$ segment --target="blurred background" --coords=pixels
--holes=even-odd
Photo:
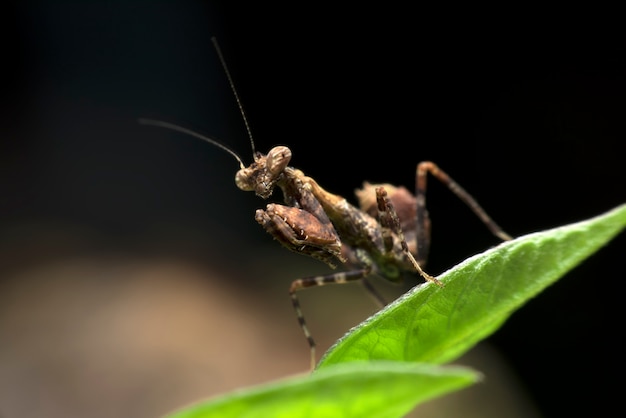
[[[231,1],[101,2],[41,1],[9,4],[2,16],[4,70],[0,138],[0,417],[155,417],[207,396],[307,371],[309,352],[286,293],[293,278],[330,272],[326,266],[282,249],[254,220],[254,211],[266,203],[234,187],[235,160],[223,151],[187,136],[136,123],[142,116],[176,123],[218,139],[248,161],[252,160],[248,135],[210,39],[216,35],[241,96],[259,152],[281,143],[293,149],[292,163],[329,190],[350,198],[364,180],[413,186],[417,162],[434,160],[469,191],[507,232],[515,236],[585,219],[625,203],[626,51],[624,33],[581,22],[571,24],[528,17],[519,25],[508,12],[492,20],[485,11],[360,4],[358,8],[329,3],[277,5]],[[622,326],[621,295],[615,290],[626,277],[623,261],[626,242],[624,234],[513,315],[503,328],[459,361],[485,372],[485,383],[423,406],[418,412],[429,417],[564,416],[611,410],[622,403],[606,389],[610,377],[623,371],[624,343],[613,330]],[[481,223],[441,185],[431,180],[427,197],[434,228],[428,271],[437,275],[465,258],[498,243]],[[301,304],[321,351],[377,309],[359,286],[345,285],[303,291]],[[375,282],[391,300],[417,283],[396,287]]]

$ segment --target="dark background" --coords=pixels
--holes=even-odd
[[[250,162],[251,152],[245,128],[209,38],[217,36],[239,92],[259,151],[284,143],[293,150],[293,163],[331,191],[350,197],[363,180],[413,186],[417,161],[434,160],[477,198],[495,220],[515,236],[592,217],[625,202],[626,40],[623,33],[588,22],[568,25],[553,20],[523,19],[511,12],[489,19],[479,11],[424,9],[383,5],[350,7],[319,3],[277,6],[258,2],[173,2],[43,2],[9,6],[2,19],[4,67],[0,151],[0,237],[3,280],[8,283],[13,271],[76,253],[175,255],[239,273],[230,286],[244,293],[262,292],[268,285],[263,269],[296,255],[283,251],[253,220],[254,210],[265,203],[235,188],[233,178],[238,165],[227,153],[191,138],[135,123],[138,117],[148,117],[177,123],[220,140]],[[624,346],[616,330],[622,326],[619,287],[626,275],[622,262],[626,243],[623,235],[520,310],[489,340],[512,368],[531,401],[544,416],[560,416],[620,407],[621,402],[604,389],[615,374],[622,372]],[[438,274],[463,259],[498,242],[443,186],[431,181],[427,200],[434,225],[429,272]],[[286,305],[288,280],[276,284]]]

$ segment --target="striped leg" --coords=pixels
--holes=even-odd
[[[313,287],[322,286],[329,284],[341,284],[361,280],[370,274],[371,268],[367,268],[344,272],[339,272],[327,275],[307,277],[295,280],[291,284],[289,292],[293,306],[297,316],[298,321],[310,347],[311,357],[311,371],[315,368],[316,361],[315,342],[306,324],[296,292],[301,289]]]
[[[426,200],[427,174],[429,173],[446,186],[461,200],[471,209],[493,234],[503,240],[510,240],[513,238],[501,229],[491,218],[470,194],[465,190],[434,163],[429,161],[425,161],[418,164],[416,175],[417,220],[417,258],[421,260],[426,260],[428,253],[430,241],[430,223],[426,206]]]
[[[383,228],[383,237],[386,249],[388,252],[393,250],[393,233],[400,239],[403,252],[420,275],[426,280],[434,283],[443,288],[443,284],[436,278],[428,274],[423,270],[410,251],[407,244],[402,230],[400,221],[392,203],[388,196],[384,187],[376,187],[376,195],[378,210],[378,218],[379,222]]]

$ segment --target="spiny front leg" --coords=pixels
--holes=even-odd
[[[344,262],[345,260],[341,254],[341,242],[338,235],[330,222],[324,223],[307,211],[293,207],[275,204],[268,204],[265,211],[260,209],[256,213],[255,218],[260,225],[286,248],[292,251],[319,259],[334,268],[337,260]]]
[[[422,277],[426,280],[434,283],[443,288],[443,284],[436,278],[428,274],[423,270],[410,251],[404,236],[399,218],[391,201],[388,196],[384,187],[378,187],[375,189],[379,221],[382,227],[383,239],[385,244],[385,248],[387,252],[393,251],[393,234],[399,239],[403,253]]]
[[[429,173],[445,185],[461,200],[469,207],[488,228],[494,235],[505,241],[513,239],[501,227],[497,225],[472,196],[434,163],[429,161],[425,161],[418,164],[416,173],[417,225],[417,256],[421,259],[426,259],[428,252],[430,240],[429,234],[430,228],[430,223],[426,206],[426,198],[427,174]]]
[[[342,284],[363,279],[371,273],[370,267],[362,269],[345,272],[340,272],[327,275],[307,277],[295,280],[292,283],[289,292],[293,306],[297,316],[298,322],[305,336],[310,347],[311,357],[311,370],[315,369],[316,359],[316,344],[306,324],[296,292],[302,289],[330,284]]]

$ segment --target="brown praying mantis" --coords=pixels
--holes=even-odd
[[[234,178],[238,189],[253,192],[263,199],[268,199],[278,187],[282,192],[284,204],[268,203],[265,209],[256,210],[255,220],[282,245],[291,251],[317,259],[336,269],[337,265],[345,266],[345,270],[324,275],[296,279],[291,283],[289,294],[299,322],[310,347],[312,370],[316,363],[315,342],[306,324],[297,294],[299,290],[311,287],[361,281],[369,292],[384,306],[385,301],[366,278],[376,275],[395,283],[401,282],[406,274],[418,273],[425,280],[444,287],[439,280],[425,272],[422,267],[426,262],[430,245],[430,221],[426,205],[427,178],[429,174],[444,184],[475,213],[493,234],[503,240],[512,239],[487,214],[472,196],[433,162],[425,161],[417,164],[414,195],[405,188],[384,184],[370,184],[365,182],[362,189],[356,191],[359,206],[354,206],[341,196],[328,192],[302,171],[289,165],[293,153],[287,146],[275,146],[266,155],[256,151],[246,116],[217,42],[212,40],[233,92],[248,132],[253,152],[253,161],[249,166],[234,152],[219,142],[174,124],[142,118],[139,123],[167,128],[199,138],[231,154],[241,165]]]

